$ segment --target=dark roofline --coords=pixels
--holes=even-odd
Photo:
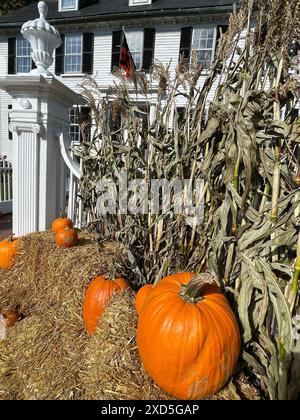
[[[229,14],[233,9],[233,3],[227,5],[209,6],[205,6],[186,8],[151,10],[144,10],[125,12],[93,14],[88,14],[80,16],[66,16],[51,18],[47,18],[47,21],[53,25],[74,24],[97,22],[110,22],[126,20],[130,19],[134,20],[139,19],[166,17],[170,18],[175,17],[184,17],[192,15],[210,15],[208,14],[218,15],[225,12]],[[0,29],[18,28],[23,22],[0,22]]]
[[[110,14],[104,15],[87,15],[79,17],[75,17],[55,19],[51,19],[47,20],[52,24],[71,23],[90,22],[108,20],[112,21],[116,20],[125,19],[153,18],[162,17],[166,16],[169,17],[174,17],[193,14],[206,14],[206,15],[211,13],[218,14],[222,12],[232,12],[232,6],[225,6],[221,8],[219,7],[205,7],[201,8],[179,9],[168,9],[156,11],[133,12],[123,13]]]

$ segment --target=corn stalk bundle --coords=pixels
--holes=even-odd
[[[149,78],[138,74],[133,87],[123,79],[104,98],[94,79],[87,79],[83,85],[83,93],[92,109],[95,126],[95,134],[92,140],[84,142],[78,154],[83,160],[84,175],[81,181],[81,195],[91,226],[95,227],[103,237],[122,241],[127,253],[133,283],[153,282],[178,269],[201,271],[206,263],[230,298],[238,316],[243,334],[243,360],[259,379],[262,391],[269,399],[295,399],[300,393],[299,284],[300,260],[300,160],[300,125],[296,110],[299,103],[299,83],[290,70],[300,36],[300,6],[298,1],[288,0],[244,1],[239,11],[231,13],[229,31],[221,35],[214,61],[203,83],[203,66],[193,60],[189,66],[181,60],[174,75],[168,67],[155,62]],[[170,178],[189,179],[191,184],[198,179],[203,179],[204,216],[202,224],[190,223],[185,214],[175,214],[172,206],[163,214],[121,214],[119,203],[114,214],[101,215],[96,211],[98,181],[106,177],[118,182],[121,169],[126,169],[129,181],[142,178],[148,182],[152,179]],[[149,113],[152,89],[157,89],[155,118],[145,128],[141,123],[141,116]],[[186,98],[184,115],[180,115],[175,108],[180,95]],[[115,129],[108,129],[108,114],[116,122]],[[146,105],[146,110],[138,108],[141,98]],[[211,92],[215,92],[214,99],[208,103]],[[176,202],[176,195],[172,194],[171,204]]]
[[[188,267],[199,269],[205,253],[197,246],[203,229],[198,231],[185,213],[175,213],[174,208],[179,199],[175,190],[170,189],[170,202],[164,212],[154,212],[148,201],[148,196],[137,199],[135,190],[128,189],[127,205],[128,211],[124,213],[121,208],[125,186],[122,177],[126,174],[126,186],[135,181],[143,181],[147,184],[150,201],[152,180],[178,180],[184,188],[184,181],[192,185],[195,180],[201,178],[199,162],[203,160],[201,148],[197,147],[198,133],[202,131],[198,121],[199,115],[194,114],[201,93],[195,87],[203,69],[195,62],[190,70],[183,71],[178,68],[175,83],[168,68],[157,62],[153,67],[150,80],[141,74],[137,76],[135,89],[123,79],[120,84],[115,85],[104,98],[99,95],[100,90],[95,80],[89,79],[84,82],[84,94],[93,112],[93,120],[95,124],[94,139],[90,142],[85,142],[77,153],[83,161],[84,176],[81,181],[81,195],[90,225],[95,227],[103,239],[109,238],[120,241],[126,249],[126,258],[129,263],[128,274],[134,284],[138,284],[157,281],[169,273]],[[112,193],[116,199],[116,208],[110,208],[106,215],[99,214],[97,203],[101,192],[110,186],[112,182],[115,189]],[[176,109],[176,96],[189,89],[188,108],[183,117],[183,121],[179,122],[179,114]],[[151,91],[154,85],[158,92],[155,104],[155,114],[152,121],[149,116],[151,112]],[[131,203],[137,204],[140,211],[130,211]],[[205,115],[204,103],[201,107],[201,120]],[[197,132],[190,128],[191,124],[197,125]],[[160,211],[164,204],[160,202]],[[172,120],[174,126],[170,130]],[[141,101],[145,107],[140,106]],[[98,97],[98,101],[93,98]]]

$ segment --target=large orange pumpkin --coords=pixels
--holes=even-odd
[[[105,307],[110,301],[112,296],[115,291],[120,291],[124,289],[129,287],[127,282],[122,278],[117,278],[114,280],[105,279],[107,278],[100,276],[94,279],[89,286],[85,295],[83,306],[83,318],[86,329],[89,334],[93,334],[95,331],[98,323],[104,311]]]
[[[66,248],[70,248],[76,246],[78,243],[78,235],[76,230],[66,227],[65,228],[58,231],[55,236],[56,243],[59,247]]]
[[[151,284],[147,284],[143,286],[142,286],[137,293],[135,299],[135,305],[137,314],[140,315],[141,311],[148,296],[153,287],[153,285]]]
[[[13,266],[15,262],[15,258],[17,254],[17,250],[19,242],[18,239],[14,239],[12,236],[0,242],[0,268],[5,269],[11,269]]]
[[[155,285],[149,293],[139,317],[137,336],[139,352],[145,368],[148,373],[163,390],[179,399],[202,399],[220,390],[230,378],[235,370],[240,350],[240,337],[237,322],[226,298],[208,274],[196,275],[192,273],[180,273],[165,278]]]
[[[55,219],[52,224],[52,231],[55,233],[59,232],[58,231],[63,229],[67,227],[68,228],[72,229],[73,227],[73,223],[71,219],[63,217],[58,217],[60,218]]]

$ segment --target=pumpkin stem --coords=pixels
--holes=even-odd
[[[11,243],[11,241],[12,243],[15,235],[13,234],[11,235],[7,238],[7,241]]]
[[[202,295],[203,288],[207,285],[216,283],[215,282],[215,281],[210,274],[206,273],[201,273],[203,274],[195,274],[187,285],[182,285],[182,289],[179,293],[179,295],[183,297],[186,301],[192,304],[196,303],[203,300],[204,299]]]
[[[114,266],[111,266],[109,272],[108,276],[107,277],[108,280],[113,280],[113,282],[116,278],[116,271]]]

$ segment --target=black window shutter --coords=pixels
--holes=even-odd
[[[61,35],[62,43],[62,45],[56,49],[55,64],[55,74],[57,75],[61,75],[63,72],[64,74],[64,52],[65,40],[65,36],[63,35]]]
[[[122,31],[114,31],[112,34],[112,52],[111,67],[111,71],[113,71],[115,67],[119,67],[120,59],[120,48]]]
[[[218,25],[217,28],[216,45],[216,47],[218,46],[218,42],[221,36],[221,34],[225,34],[223,33],[227,32],[229,26],[227,25]]]
[[[214,54],[216,54],[219,44],[220,39],[222,34],[226,33],[228,29],[229,25],[218,25],[216,29],[217,29],[216,40],[215,49]]]
[[[90,140],[91,126],[91,109],[88,107],[82,107],[79,114],[78,121],[80,125],[80,142],[84,141],[88,141]]]
[[[155,29],[144,29],[144,40],[143,61],[143,68],[142,66],[143,71],[148,72],[153,63],[154,54],[155,42]]]
[[[94,34],[92,33],[84,33],[83,36],[83,52],[82,65],[82,69],[83,73],[90,74],[94,73],[93,72],[93,66],[94,46]]]
[[[16,38],[8,38],[8,74],[16,74]]]
[[[10,124],[10,118],[9,113],[12,109],[12,105],[8,105],[8,128]],[[13,134],[9,129],[8,131],[8,138],[9,140],[13,140]]]
[[[190,59],[191,50],[192,34],[193,28],[191,27],[185,27],[181,29],[180,52],[179,50],[179,54],[181,58],[182,55],[188,63]]]

